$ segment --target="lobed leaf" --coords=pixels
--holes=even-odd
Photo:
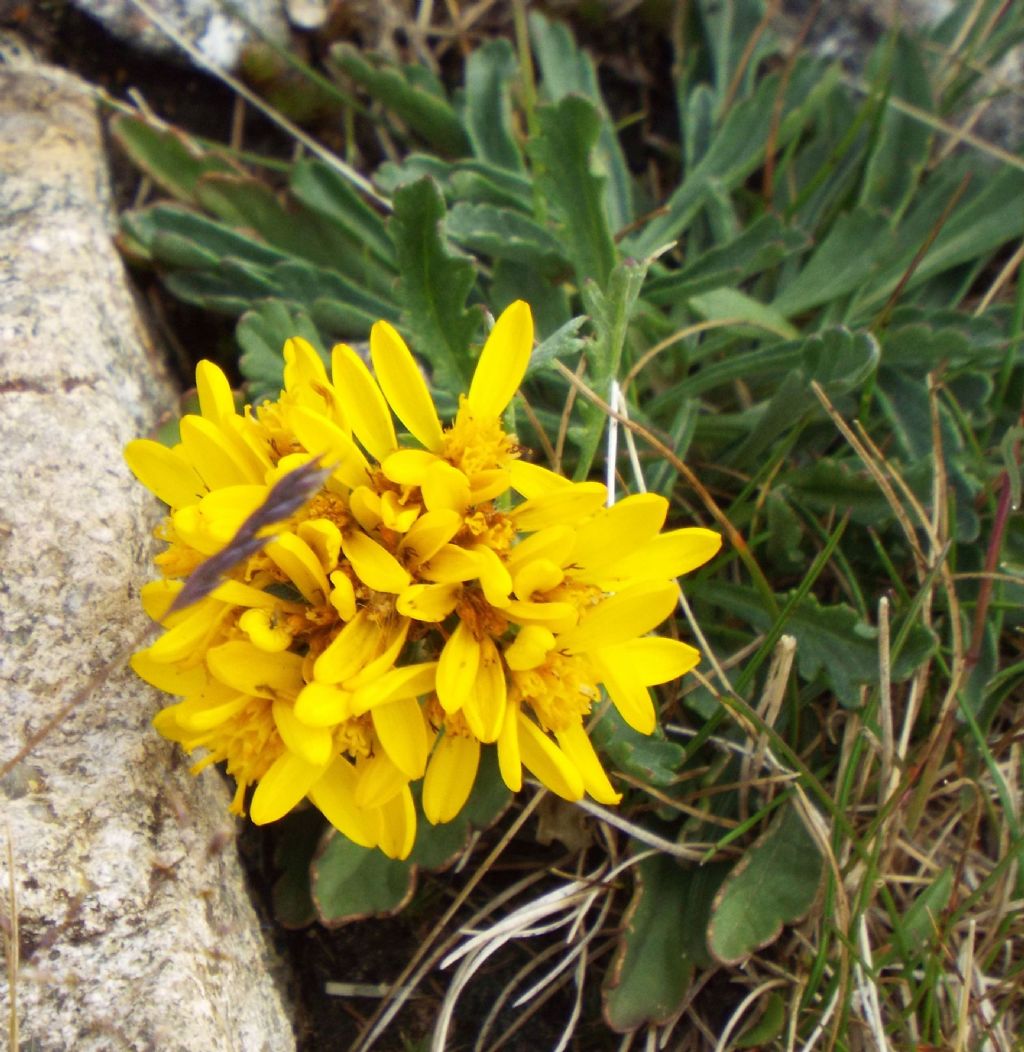
[[[429,361],[436,372],[438,384],[456,390],[466,390],[472,372],[469,353],[470,343],[479,325],[480,314],[464,305],[477,275],[471,258],[452,250],[443,234],[444,202],[437,184],[428,177],[398,189],[394,196],[394,214],[389,225],[400,273],[399,287],[403,326],[415,350]]]
[[[774,941],[785,926],[801,919],[810,909],[820,885],[824,863],[817,845],[794,806],[788,803],[782,807],[778,816],[725,879],[714,900],[707,936],[709,952],[719,963],[730,965],[738,964],[752,953]]]

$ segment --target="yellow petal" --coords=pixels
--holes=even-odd
[[[302,604],[286,602],[263,590],[234,580],[224,580],[210,594],[212,598],[231,605],[273,611],[276,607],[294,611],[303,609]]]
[[[590,520],[579,527],[576,536],[576,543],[572,553],[572,564],[582,567],[610,562],[635,549],[656,535],[664,523],[668,509],[668,501],[658,494],[641,493],[628,496],[611,507],[600,511]]]
[[[471,490],[471,504],[476,505],[489,501],[494,500],[508,490],[511,484],[511,473],[506,467],[476,471],[469,477]]]
[[[520,792],[522,785],[522,765],[519,744],[519,729],[520,708],[518,703],[508,703],[503,724],[497,743],[499,770],[506,786],[513,792]]]
[[[376,706],[389,704],[399,699],[416,698],[434,690],[438,661],[412,664],[393,669],[365,683],[357,689],[352,699],[352,713],[357,716]]]
[[[583,727],[578,723],[556,732],[557,741],[565,755],[581,774],[587,793],[600,803],[611,805],[618,804],[621,800],[621,795],[612,786]]]
[[[125,460],[136,478],[160,500],[172,508],[179,508],[195,504],[207,491],[206,486],[184,455],[157,442],[146,439],[138,439],[129,442],[124,451]]]
[[[381,497],[368,486],[360,486],[353,490],[349,499],[349,509],[360,526],[367,532],[372,532],[382,523]]]
[[[285,752],[273,762],[261,779],[253,796],[250,808],[250,816],[255,825],[261,825],[278,820],[290,811],[306,794],[311,787],[322,775],[325,769],[323,765],[311,764],[293,752]]]
[[[454,610],[463,589],[462,583],[436,583],[412,585],[401,594],[396,603],[396,609],[398,613],[422,622],[441,622]]]
[[[210,489],[243,484],[262,484],[264,480],[261,475],[253,471],[248,461],[237,453],[231,440],[215,423],[201,416],[190,414],[181,419],[179,427],[184,448],[189,461]]]
[[[678,589],[673,581],[645,581],[631,585],[587,610],[576,628],[564,634],[559,641],[560,648],[571,653],[597,650],[643,635],[657,626],[673,612],[678,601]]]
[[[292,641],[292,635],[269,613],[264,609],[250,608],[241,615],[238,621],[238,626],[248,637],[251,642],[261,650],[270,653],[278,653],[288,649]]]
[[[532,600],[536,594],[544,594],[559,586],[564,579],[564,571],[555,563],[546,559],[538,559],[527,563],[516,573],[514,580],[514,591],[521,600],[528,601]]]
[[[407,778],[416,779],[423,777],[430,749],[430,741],[419,704],[414,698],[408,697],[372,708],[373,725],[382,746],[391,760]]]
[[[369,482],[369,466],[365,457],[348,434],[342,428],[322,414],[304,406],[290,406],[285,413],[288,425],[308,452],[322,456],[325,464],[334,465],[334,476],[352,489]]]
[[[319,558],[307,543],[294,534],[285,532],[265,546],[265,553],[292,582],[307,601],[315,606],[324,605],[331,590]]]
[[[580,800],[584,793],[584,782],[581,774],[561,749],[530,720],[520,713],[518,719],[519,745],[523,764],[549,789],[562,798],[572,801]]]
[[[430,758],[423,784],[422,801],[424,815],[431,824],[445,823],[456,817],[468,799],[474,783],[479,765],[480,745],[475,739],[446,733],[438,741]]]
[[[386,802],[379,810],[380,829],[378,846],[383,853],[389,857],[402,860],[408,857],[412,850],[416,837],[416,814],[413,799],[409,789],[406,785],[402,790]]]
[[[233,640],[212,648],[207,653],[207,666],[210,672],[217,680],[244,693],[272,699],[279,697],[294,698],[303,686],[301,656],[288,652],[273,654],[266,653],[247,641]]]
[[[639,733],[648,734],[653,732],[657,723],[656,711],[649,690],[636,677],[620,667],[605,662],[599,653],[590,653],[588,657],[617,710],[627,724]]]
[[[668,638],[651,636],[631,640],[601,649],[602,659],[621,676],[629,675],[645,686],[666,683],[682,676],[696,666],[700,659],[700,652],[688,644]]]
[[[462,518],[458,513],[450,509],[440,509],[436,511],[427,511],[418,518],[405,535],[399,545],[399,553],[404,565],[415,568],[429,560],[458,532],[462,525]]]
[[[648,541],[644,546],[607,566],[607,571],[622,579],[674,578],[689,572],[710,560],[721,549],[722,537],[713,531],[695,527],[691,527],[662,534]]]
[[[398,446],[390,412],[379,387],[363,361],[351,347],[340,343],[332,350],[332,373],[335,390],[356,435],[369,453],[380,463]]]
[[[351,841],[363,847],[371,848],[376,846],[378,835],[377,822],[373,813],[357,806],[354,802],[358,776],[354,767],[345,757],[337,757],[308,791],[309,798],[335,828]]]
[[[575,533],[569,526],[555,525],[546,528],[527,537],[508,552],[507,566],[514,577],[527,563],[540,559],[549,561],[560,567],[569,565],[570,554],[575,543]]]
[[[406,787],[408,779],[383,750],[358,767],[359,780],[356,789],[355,801],[358,806],[366,808],[380,807]]]
[[[417,503],[404,503],[401,495],[388,491],[382,495],[380,506],[382,520],[385,527],[399,533],[406,533],[417,520],[422,510],[421,505]]]
[[[530,499],[555,490],[570,488],[573,484],[570,480],[544,467],[522,460],[514,460],[510,466],[511,482],[512,488],[525,498]]]
[[[326,727],[335,726],[351,716],[351,693],[331,685],[318,682],[313,682],[305,685],[297,696],[294,708],[295,716],[305,724],[315,727]]]
[[[330,596],[330,602],[343,621],[350,621],[356,613],[356,600],[353,585],[347,574],[340,569],[330,575],[330,580],[333,587]]]
[[[468,396],[468,403],[475,416],[482,418],[500,416],[519,387],[528,365],[533,345],[533,320],[529,306],[522,300],[510,304],[498,318],[486,341],[474,373]]]
[[[275,701],[272,708],[275,724],[285,746],[311,764],[326,766],[330,759],[333,751],[333,737],[331,731],[325,728],[307,725],[297,718],[290,703]]]
[[[228,695],[227,698],[206,696],[188,700],[178,707],[177,719],[180,727],[190,732],[199,734],[219,726],[237,715],[253,702],[248,695],[237,695],[228,688],[224,688]]]
[[[592,514],[604,505],[607,491],[603,484],[594,482],[582,482],[565,489],[557,489],[527,500],[512,511],[511,516],[517,530],[528,532],[539,530],[549,526],[574,524]]]
[[[480,661],[480,645],[467,625],[461,620],[442,650],[436,674],[436,690],[443,708],[449,713],[457,711],[464,705],[475,684]]]
[[[317,681],[329,684],[337,684],[354,676],[365,663],[368,653],[372,654],[380,636],[380,629],[367,616],[364,611],[360,611],[345,626],[318,657],[314,665],[314,674]]]
[[[325,366],[315,348],[306,340],[300,337],[293,337],[285,341],[283,349],[284,367],[283,374],[285,390],[292,391],[304,386],[314,386],[325,388],[330,386]]]
[[[373,325],[370,336],[370,351],[375,373],[382,389],[395,414],[413,436],[429,450],[438,450],[442,443],[442,428],[423,376],[405,342],[394,328],[384,320]]]
[[[164,623],[168,626],[179,623],[196,610],[196,606],[175,612],[164,620],[168,608],[184,586],[184,582],[176,580],[160,579],[144,583],[140,590],[140,597],[144,611],[152,620]],[[206,605],[211,611],[216,610],[215,606],[208,603]]]
[[[201,359],[196,368],[196,383],[201,415],[215,423],[219,423],[225,418],[235,415],[234,398],[228,381],[222,370],[211,361]]]
[[[374,590],[396,594],[401,593],[411,582],[410,576],[393,555],[371,538],[361,531],[354,530],[343,534],[342,545],[345,556],[351,563],[356,574],[363,583]]]
[[[200,664],[185,668],[175,663],[170,664],[154,661],[146,649],[133,654],[130,660],[131,667],[141,679],[167,693],[184,696],[200,691],[208,679],[205,666]]]
[[[538,602],[513,600],[502,609],[502,613],[513,622],[520,625],[539,625],[554,633],[568,632],[577,625],[578,614],[574,606],[565,602]]]
[[[431,466],[439,460],[435,454],[425,450],[411,449],[400,449],[388,456],[381,464],[382,471],[389,480],[399,485],[410,486],[420,486]]]
[[[492,607],[503,608],[509,604],[512,587],[511,575],[498,555],[493,549],[485,545],[473,545],[472,550],[479,558],[479,580],[486,599]]]
[[[429,581],[442,582],[463,582],[472,580],[478,576],[480,570],[479,557],[474,553],[453,544],[445,544],[437,553],[419,567],[419,576]]]
[[[438,459],[428,468],[421,484],[421,490],[425,506],[430,510],[450,509],[463,514],[469,506],[471,497],[469,480],[464,473],[445,461]]]
[[[495,742],[503,726],[507,697],[507,686],[502,661],[493,641],[489,636],[479,642],[479,663],[475,683],[462,708],[462,712],[468,726],[477,739],[483,743]]]
[[[538,625],[526,625],[521,628],[514,641],[505,651],[505,660],[509,668],[515,671],[523,671],[538,667],[543,663],[548,653],[555,646],[555,636],[547,629]]]
[[[200,653],[208,640],[222,620],[226,609],[223,605],[212,601],[197,603],[194,608],[184,612],[186,616],[169,629],[150,646],[147,652],[152,660],[159,663],[168,663],[182,661]]]
[[[389,624],[380,632],[375,650],[369,652],[376,655],[369,662],[364,655],[364,664],[358,673],[345,680],[345,688],[354,691],[376,681],[392,668],[405,644],[411,622],[405,618],[399,618]]]
[[[325,574],[329,574],[336,569],[341,547],[341,533],[336,524],[327,518],[318,518],[300,523],[297,529],[298,536],[316,555]]]

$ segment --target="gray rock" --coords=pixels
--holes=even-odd
[[[120,455],[125,441],[149,431],[174,402],[174,387],[136,313],[110,234],[108,183],[94,103],[83,84],[66,74],[44,68],[0,66],[0,445],[4,458],[0,489],[0,689],[5,711],[0,730],[0,916],[9,983],[0,982],[0,1028],[16,1017],[23,1047],[39,1050],[279,1051],[295,1048],[292,1028],[276,969],[239,866],[225,785],[217,776],[190,777],[185,759],[149,726],[161,699],[124,667],[124,656],[148,625],[138,603],[138,588],[148,576],[158,507],[129,474]],[[52,721],[55,725],[29,751],[23,748]],[[20,961],[11,951],[16,924]]]
[[[150,18],[142,6],[128,0],[72,0],[74,5],[103,24],[109,32],[135,47],[181,60],[185,59],[184,53],[157,23],[162,18],[218,67],[230,71],[236,69],[245,44],[260,34],[282,42],[285,38],[286,21],[280,0],[246,0],[236,6],[245,13],[245,20],[257,29],[256,33],[243,21],[230,13],[228,5],[218,0],[145,0],[145,6],[155,12],[157,20]]]

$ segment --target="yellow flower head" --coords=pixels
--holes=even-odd
[[[640,493],[607,508],[604,485],[577,483],[518,459],[518,447],[500,419],[525,374],[533,343],[533,320],[527,304],[516,301],[496,321],[452,425],[444,428],[414,357],[393,327],[380,321],[370,333],[371,368],[347,345],[333,348],[331,377],[311,345],[296,337],[285,344],[285,388],[278,401],[238,414],[225,376],[208,361],[196,368],[201,413],[182,418],[180,444],[171,449],[146,439],[129,443],[125,457],[136,476],[171,508],[159,534],[168,544],[156,560],[164,578],[145,587],[143,602],[165,632],[132,660],[140,677],[184,699],[164,709],[154,721],[163,736],[204,754],[196,769],[222,760],[238,786],[232,809],[241,814],[251,785],[250,816],[259,824],[280,818],[306,797],[353,842],[406,858],[416,835],[411,783],[423,779],[423,813],[434,823],[453,819],[472,792],[482,745],[495,744],[502,778],[518,791],[524,767],[555,793],[573,801],[588,793],[605,804],[619,799],[586,734],[585,723],[604,689],[630,727],[649,734],[657,719],[648,687],[676,678],[697,664],[698,652],[684,643],[646,635],[672,613],[678,596],[674,578],[706,562],[721,546],[718,534],[697,528],[661,533],[669,504],[660,496]],[[185,578],[212,556],[232,550],[280,479],[314,461],[331,469],[319,493],[258,537],[211,592],[184,610],[172,609]]]

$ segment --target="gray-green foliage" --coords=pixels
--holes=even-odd
[[[236,161],[135,116],[118,118],[114,133],[136,162],[177,202],[151,205],[123,216],[123,243],[134,257],[151,263],[182,300],[237,317],[242,370],[254,400],[279,388],[283,339],[303,334],[323,353],[338,339],[362,339],[378,317],[394,322],[425,361],[443,406],[465,387],[487,319],[517,297],[532,302],[541,340],[526,388],[534,416],[553,440],[568,390],[551,363],[586,361],[586,378],[603,398],[654,345],[663,345],[625,389],[630,416],[696,469],[744,543],[691,583],[690,599],[712,647],[726,653],[764,632],[768,639],[732,686],[743,701],[754,701],[771,643],[784,632],[797,639],[795,674],[774,732],[823,779],[837,764],[814,708],[833,699],[857,711],[879,686],[876,596],[893,590],[893,679],[904,680],[949,641],[949,620],[920,621],[911,548],[887,499],[823,411],[819,390],[881,448],[918,502],[931,501],[939,448],[948,485],[950,562],[962,571],[978,571],[993,515],[992,484],[1004,466],[999,440],[1016,421],[1024,379],[1020,346],[1022,305],[970,311],[1001,249],[1024,236],[1024,169],[967,150],[938,158],[936,123],[973,88],[971,65],[950,76],[935,48],[963,30],[978,62],[993,61],[1018,38],[1019,19],[981,37],[956,12],[925,42],[894,32],[878,44],[864,93],[850,88],[838,68],[805,55],[784,69],[770,32],[750,54],[744,44],[765,13],[759,0],[692,4],[689,47],[673,87],[679,110],[680,150],[664,200],[646,203],[639,157],[631,171],[592,62],[565,27],[534,13],[528,23],[539,83],[525,92],[520,59],[505,40],[484,44],[466,62],[465,91],[453,94],[424,70],[338,45],[332,68],[369,97],[404,153],[373,174],[393,210],[385,215],[324,160],[300,159],[279,191]],[[741,861],[687,867],[663,855],[645,860],[605,993],[608,1019],[623,1030],[671,1017],[686,996],[694,969],[742,959],[811,907],[822,861],[795,808],[786,803],[779,819],[757,824],[761,839],[740,841]],[[301,893],[314,842],[308,837],[280,886],[279,906],[295,923],[397,909],[411,889],[412,870],[333,839],[316,849],[312,900]],[[617,768],[673,797],[687,773],[706,763],[705,738],[725,731],[721,707],[706,688],[689,693],[673,712],[699,729],[693,745],[636,735],[608,712],[594,737]],[[563,468],[583,477],[598,456],[605,416],[583,404],[568,429]],[[1024,670],[999,671],[993,643],[985,653],[990,680],[972,681],[972,708],[987,721]],[[672,460],[642,450],[647,486],[698,507]],[[709,832],[663,806],[637,812],[664,836],[701,839]],[[734,818],[739,798],[734,790],[716,797],[719,814]],[[942,393],[930,401],[925,376],[937,375]],[[521,441],[540,445],[520,418]],[[731,763],[719,770],[724,784],[738,773]],[[998,612],[986,639],[998,636]]]

